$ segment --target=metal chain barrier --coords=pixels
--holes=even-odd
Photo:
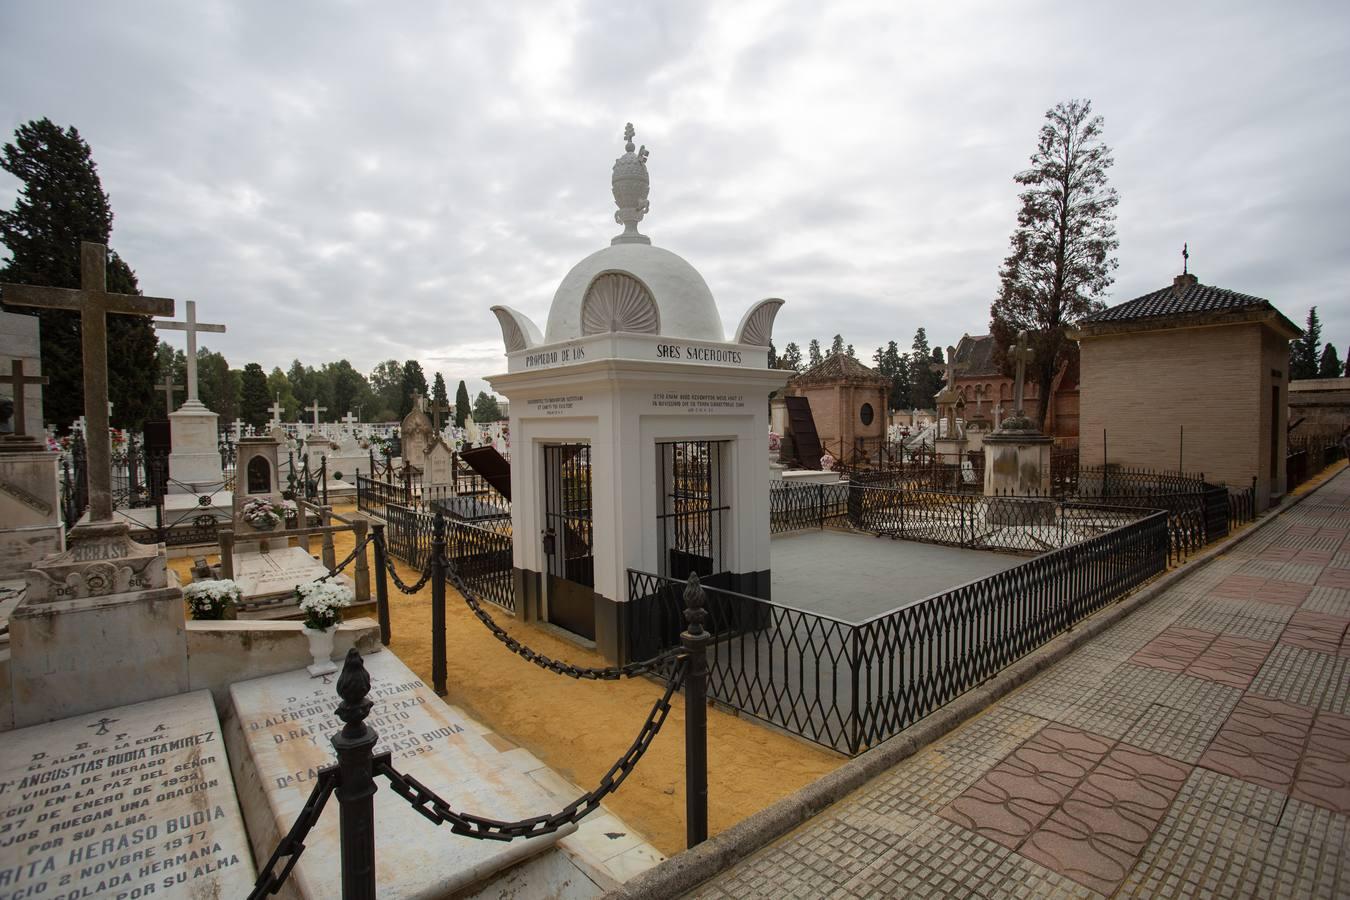
[[[339,771],[337,765],[332,765],[319,770],[315,786],[291,829],[279,843],[276,849],[259,874],[252,891],[248,896],[249,900],[257,900],[275,894],[280,890],[305,849],[304,840],[319,818],[327,801],[338,785]],[[284,867],[277,873],[276,868],[282,858],[286,858]]]
[[[551,672],[580,680],[617,680],[666,670],[681,653],[677,648],[649,659],[611,667],[582,667],[549,657],[523,644],[495,622],[451,564],[446,565],[447,580],[460,594],[476,617],[507,649],[532,663]]]
[[[320,583],[334,577],[340,573],[357,558],[374,539],[374,535],[370,535],[354,547],[354,548],[348,556],[325,575],[315,579],[315,583]]]
[[[453,833],[481,840],[507,841],[546,835],[579,821],[598,808],[606,797],[616,791],[642,758],[661,729],[670,712],[672,696],[682,684],[687,667],[686,660],[680,659],[670,673],[663,696],[655,702],[637,737],[627,750],[606,772],[595,789],[579,797],[556,813],[510,822],[504,822],[453,810],[446,801],[413,777],[396,771],[386,754],[374,759],[374,773],[388,778],[393,790],[410,803],[415,810],[436,825],[449,824]]]
[[[399,575],[394,564],[392,555],[388,550],[386,539],[380,534],[381,549],[384,551],[385,567],[398,589],[407,594],[415,594],[425,587],[431,577],[433,570],[431,559],[426,563],[418,581],[411,585],[406,584]]]

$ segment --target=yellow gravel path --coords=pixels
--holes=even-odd
[[[553,769],[589,790],[628,747],[661,691],[660,685],[642,678],[611,682],[581,682],[545,671],[507,651],[472,614],[455,591],[447,591],[448,699],[507,739],[527,748]],[[843,757],[718,710],[709,710],[709,828],[714,835],[842,765]],[[606,804],[668,856],[685,848],[683,701],[677,694],[666,724],[640,764]],[[413,597],[400,593],[390,581],[391,649],[427,683],[431,683],[430,585]],[[580,665],[605,665],[602,657],[485,605],[509,633],[542,653]],[[352,550],[352,538],[344,533],[334,542],[339,561]],[[170,564],[187,583],[192,560],[175,558]],[[396,561],[401,578],[410,584],[417,578],[412,569]]]

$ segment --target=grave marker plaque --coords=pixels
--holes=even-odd
[[[211,694],[205,690],[78,716],[5,734],[5,753],[0,759],[0,897],[153,897],[158,898],[245,897],[251,889],[255,875]]]

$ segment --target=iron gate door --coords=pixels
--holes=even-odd
[[[544,445],[545,505],[543,543],[547,567],[546,578],[548,621],[588,639],[595,638],[593,533],[592,522],[592,485],[590,446],[585,444]]]

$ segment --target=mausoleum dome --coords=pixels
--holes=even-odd
[[[644,243],[618,243],[587,256],[567,273],[553,297],[544,338],[548,344],[611,331],[649,333],[672,337],[722,342],[724,336],[721,319],[711,291],[698,271],[678,254]]]

